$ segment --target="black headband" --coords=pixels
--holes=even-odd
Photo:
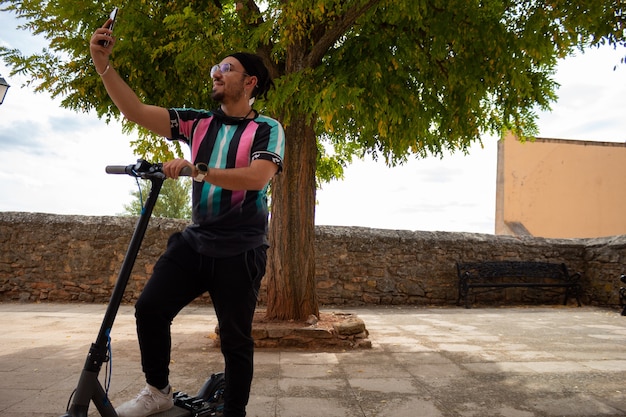
[[[274,85],[268,70],[259,56],[251,53],[242,52],[239,52],[228,55],[238,60],[244,68],[245,71],[248,75],[257,77],[257,83],[256,87],[253,91],[252,97],[265,97],[270,88]]]
[[[241,63],[244,68],[245,72],[249,75],[254,76],[259,76],[256,66],[248,54],[238,52],[228,56],[233,57]]]

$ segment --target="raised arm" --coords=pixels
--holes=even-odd
[[[171,133],[168,110],[166,108],[145,104],[141,101],[135,93],[117,73],[109,59],[116,40],[107,26],[111,23],[110,18],[103,26],[95,31],[90,40],[90,53],[96,70],[100,76],[109,95],[122,114],[129,120],[136,123],[161,136],[169,137]],[[108,46],[104,46],[98,42],[108,40]]]

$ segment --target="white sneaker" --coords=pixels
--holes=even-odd
[[[146,386],[135,399],[128,401],[117,408],[116,411],[119,417],[145,417],[154,414],[158,412],[165,411],[173,407],[173,399],[170,386],[168,394],[164,394],[158,389],[150,385],[146,385]]]

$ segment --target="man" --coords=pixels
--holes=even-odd
[[[219,323],[221,347],[225,362],[224,417],[245,417],[253,372],[253,340],[250,333],[261,279],[265,273],[268,217],[266,191],[270,179],[281,170],[284,151],[284,130],[278,121],[256,113],[252,106],[255,97],[265,95],[273,84],[267,69],[258,56],[246,53],[236,53],[225,58],[210,71],[213,84],[212,98],[221,104],[215,111],[165,108],[144,104],[116,72],[109,58],[116,41],[107,27],[110,21],[95,31],[89,43],[93,62],[111,99],[126,118],[164,137],[185,142],[191,147],[191,161],[177,159],[163,163],[163,171],[167,177],[177,179],[183,167],[191,167],[194,179],[193,196],[193,225],[170,237],[166,251],[155,265],[153,274],[135,305],[138,337],[147,385],[136,398],[118,407],[117,412],[121,417],[143,417],[174,407],[168,378],[171,346],[170,324],[180,310],[207,290],[211,296]],[[105,40],[109,41],[106,47],[100,42]]]

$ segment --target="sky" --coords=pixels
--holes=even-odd
[[[94,114],[77,113],[60,107],[60,100],[51,98],[47,93],[34,93],[32,87],[24,86],[26,79],[20,76],[9,76],[11,70],[0,60],[0,74],[11,86],[0,109],[0,211],[33,212],[98,216],[120,214],[133,198],[130,193],[136,190],[135,180],[127,176],[107,175],[104,170],[106,165],[128,165],[137,159],[128,145],[132,137],[122,133],[120,123],[106,123]],[[407,230],[464,232],[493,234],[495,229],[495,204],[497,157],[497,137],[484,136],[482,148],[478,143],[471,147],[468,156],[461,153],[412,160],[401,166],[390,168],[381,161],[357,160],[346,169],[344,179],[325,184],[317,193],[316,224]],[[626,47],[616,50],[606,47],[579,53],[560,62],[554,79],[561,85],[557,92],[559,99],[552,106],[552,112],[539,112],[539,137],[617,142],[626,142],[626,65],[619,62],[626,54]],[[44,41],[16,28],[18,22],[11,13],[0,12],[0,45],[19,49],[24,53],[37,53],[46,45]]]

